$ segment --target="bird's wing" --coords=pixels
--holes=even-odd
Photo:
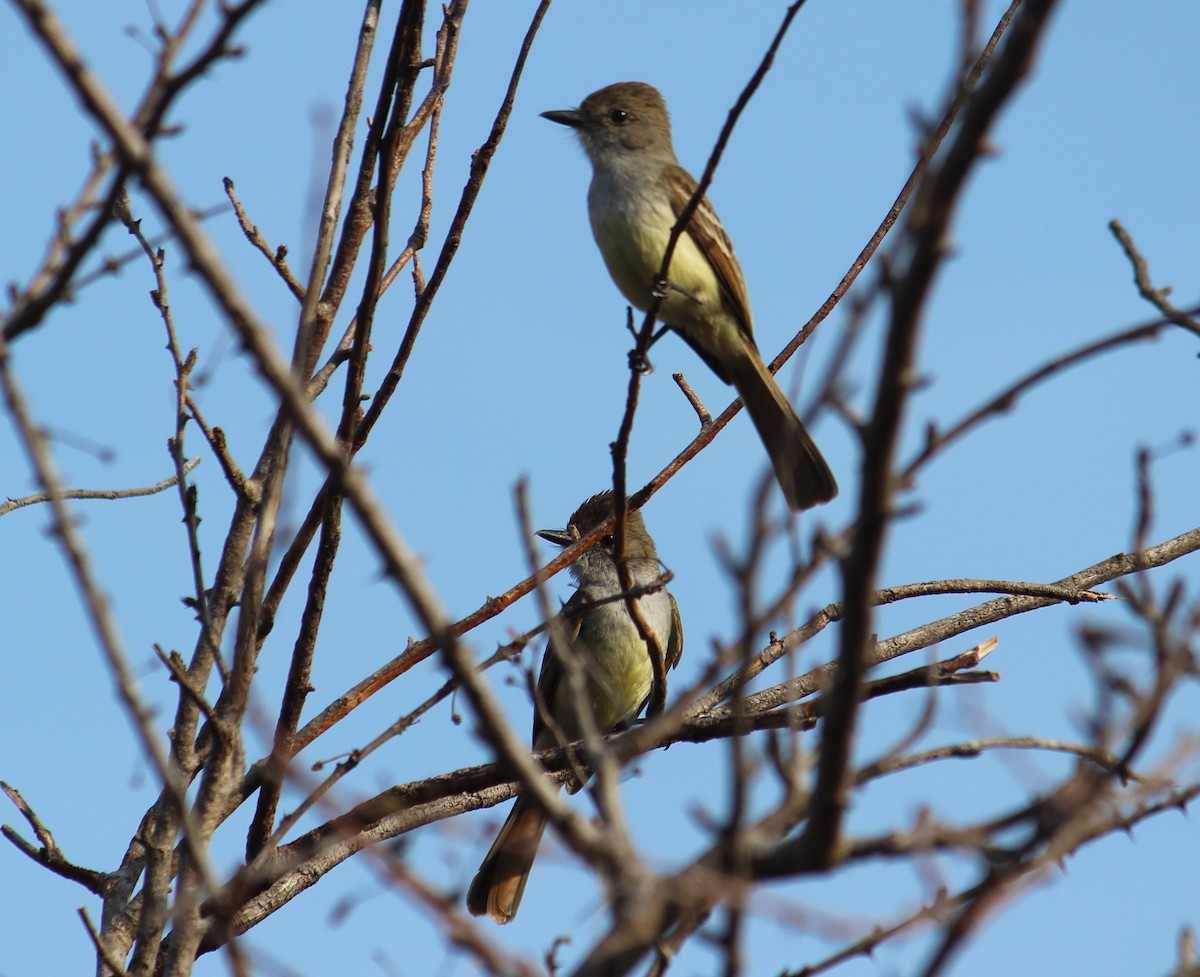
[[[721,289],[738,319],[739,325],[749,339],[753,340],[753,333],[749,299],[744,277],[729,237],[708,199],[705,195],[701,200],[686,229],[708,261],[717,276]],[[682,167],[673,164],[667,171],[672,209],[677,219],[682,214],[698,185],[695,179]]]
[[[671,626],[665,651],[665,664],[668,669],[674,668],[680,660],[682,654],[684,637],[681,618],[677,603],[673,595],[668,592],[667,595],[670,601],[671,611]]]
[[[543,717],[543,709],[552,709],[558,688],[564,673],[562,661],[552,648],[553,636],[553,631],[544,652],[536,690],[535,712],[531,742],[538,748],[538,737],[547,727]],[[579,636],[582,620],[582,610],[586,603],[582,591],[577,590],[563,607],[558,616],[558,620],[568,640],[574,642]]]

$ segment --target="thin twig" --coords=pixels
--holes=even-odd
[[[173,475],[153,485],[135,488],[103,490],[97,489],[64,489],[60,497],[69,500],[80,500],[93,499],[112,500],[142,497],[159,493],[172,487],[178,483],[179,479],[177,475]],[[49,493],[42,492],[0,503],[0,517],[14,510],[27,506],[51,501]],[[184,474],[190,473],[202,461],[199,456],[187,461],[184,467]]]
[[[0,788],[14,805],[30,826],[41,847],[29,843],[8,825],[0,826],[0,833],[29,858],[60,876],[79,883],[96,895],[104,894],[107,879],[107,874],[76,865],[66,859],[49,829],[16,789],[0,780]]]
[[[128,977],[128,973],[125,969],[122,961],[115,957],[111,950],[104,942],[99,932],[91,920],[85,907],[80,907],[77,912],[92,942],[94,947],[104,964],[115,977]]]
[[[1169,321],[1195,334],[1200,337],[1200,324],[1193,316],[1178,309],[1169,301],[1168,297],[1171,291],[1170,287],[1157,288],[1153,285],[1150,275],[1148,263],[1134,244],[1132,237],[1119,220],[1113,219],[1108,225],[1130,262],[1134,273],[1134,280],[1140,295],[1153,305]]]
[[[303,302],[305,294],[304,288],[296,279],[286,261],[287,248],[282,245],[272,250],[256,225],[251,222],[236,194],[234,183],[230,177],[224,177],[223,184],[228,198],[232,205],[240,227],[249,242],[266,257],[296,298]]]

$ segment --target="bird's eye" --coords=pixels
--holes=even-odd
[[[602,546],[608,549],[612,548],[614,544],[614,538],[613,534],[606,534],[601,540]]]
[[[610,112],[609,117],[611,122],[616,125],[621,126],[625,124],[629,121],[629,113],[622,109],[615,109]]]

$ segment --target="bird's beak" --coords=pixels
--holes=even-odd
[[[579,128],[585,123],[581,112],[577,109],[571,110],[554,110],[541,113],[542,117],[554,122],[573,128]]]
[[[534,534],[541,538],[562,547],[568,546],[575,542],[577,537],[573,537],[568,530],[539,530]]]

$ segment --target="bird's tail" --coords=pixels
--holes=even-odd
[[[749,345],[744,355],[724,364],[770,457],[778,481],[790,507],[797,512],[829,501],[837,495],[838,487],[830,468],[755,348]]]
[[[515,917],[547,822],[543,813],[523,797],[519,796],[471,884],[467,896],[467,906],[472,915],[486,915],[501,925],[509,922]]]

